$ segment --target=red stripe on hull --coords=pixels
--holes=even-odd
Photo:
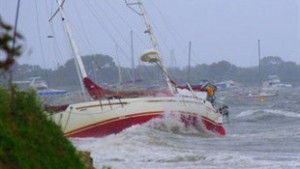
[[[128,116],[123,118],[117,118],[87,126],[83,128],[66,133],[65,135],[69,137],[103,137],[112,134],[116,134],[122,131],[127,128],[137,124],[141,124],[147,122],[152,119],[154,118],[158,118],[162,117],[163,112],[153,112],[149,113],[145,113],[132,116]],[[217,134],[223,136],[226,134],[225,130],[221,124],[216,123],[209,119],[205,117],[201,117],[201,121],[206,129],[209,131]],[[187,125],[197,125],[199,121],[198,122],[198,117],[194,115],[191,115],[181,114],[181,121],[185,123]]]
[[[220,125],[217,125],[211,122],[211,120],[206,119],[208,118],[203,118],[202,116],[202,122],[207,130],[208,130],[221,136],[225,136],[226,134],[226,132],[222,125],[218,124]]]
[[[160,117],[162,113],[158,112],[159,113],[147,113],[147,115],[130,117],[126,117],[114,120],[111,121],[104,124],[103,123],[95,124],[94,127],[88,127],[88,129],[80,129],[82,130],[77,132],[75,131],[67,133],[66,132],[66,136],[71,137],[103,137],[112,134],[116,134],[127,128],[137,124],[141,124],[146,122],[154,118],[156,118]]]

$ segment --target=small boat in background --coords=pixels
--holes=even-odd
[[[277,91],[271,91],[273,92],[267,91],[261,91],[259,92],[250,92],[246,95],[243,97],[250,98],[255,98],[270,97],[274,97],[278,95]]]
[[[218,87],[218,90],[224,90],[238,88],[242,86],[242,84],[231,80],[225,80],[227,81],[222,81],[214,84]]]
[[[235,94],[234,99],[235,97],[238,102],[242,102],[246,104],[256,104],[254,103],[264,104],[269,101],[272,101],[277,98],[278,94],[278,91],[276,90],[265,90],[261,88],[244,88],[244,89],[236,93]]]
[[[42,96],[59,95],[68,93],[65,91],[67,90],[55,89],[49,89],[47,84],[46,81],[42,80],[38,80],[42,78],[38,77],[30,77],[32,78],[28,78],[28,80],[22,81],[13,81],[14,84],[19,85],[17,86],[24,90],[32,89],[35,90],[38,96]]]
[[[269,75],[268,78],[268,80],[264,82],[263,83],[263,88],[266,89],[272,89],[270,90],[285,88],[289,88],[293,87],[292,84],[284,83],[283,84],[277,75]]]

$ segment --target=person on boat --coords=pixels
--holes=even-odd
[[[211,84],[212,83],[208,83],[204,85],[203,88],[205,92],[206,90],[207,94],[207,100],[211,102],[213,105],[215,100],[216,96],[215,98],[215,93],[217,89],[217,88],[216,86]]]

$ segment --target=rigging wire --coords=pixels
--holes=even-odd
[[[57,40],[57,35],[54,28],[53,21],[50,21],[49,24],[50,31],[50,35],[48,35],[48,38],[50,38],[52,43],[53,50],[52,50],[54,53],[55,64],[57,69],[59,68],[60,60],[59,58],[62,58],[62,52],[59,46],[59,44]],[[53,14],[53,12],[54,4],[53,6],[54,1],[51,1],[50,9],[49,11],[49,6],[46,2],[47,8],[46,7],[47,11],[47,12],[49,15]]]
[[[101,5],[96,5],[97,4],[93,5],[90,6],[98,7],[96,8],[99,9],[95,11],[99,11],[103,13],[102,14],[101,16],[105,16],[103,17],[106,18],[106,19],[112,27],[117,33],[118,34],[119,34],[120,39],[123,41],[126,46],[128,46],[128,50],[130,47],[129,43],[130,44],[127,39],[128,38],[124,38],[123,34],[121,32],[123,31],[120,31],[117,27],[112,21],[114,19],[110,19],[110,17],[105,11],[105,9],[104,11],[102,7],[101,9]]]
[[[99,10],[95,10],[98,11],[102,11],[102,12],[105,17],[117,32],[120,36],[121,38],[128,47],[129,45],[129,44],[124,37],[121,32],[117,27],[112,21],[112,19],[109,19],[109,15],[105,13],[105,11],[101,8],[99,7],[102,5],[97,5],[87,4],[90,10],[91,8],[91,6],[95,6],[98,7]],[[109,34],[111,35],[110,38],[115,42],[113,43],[118,44],[120,50],[128,59],[126,60],[129,60],[130,57],[129,56],[119,44],[116,39],[115,39],[111,33]],[[133,80],[133,77],[130,71],[127,68],[127,71],[126,71],[131,80]],[[107,29],[103,30],[107,33],[109,32],[109,29]],[[101,28],[107,28],[103,25],[102,25],[103,27]],[[94,12],[95,14],[97,13],[95,12]],[[99,18],[98,16],[97,18]]]
[[[298,44],[297,46],[298,46],[297,52],[298,56],[298,63],[299,71],[298,69],[299,73],[298,71],[299,75],[299,79],[300,77],[300,3],[298,0],[297,2],[298,7],[297,10],[298,8],[297,13],[297,19],[298,23],[297,21],[298,25],[297,24],[298,28],[297,30],[298,38],[298,42],[297,40]]]
[[[4,60],[4,51],[0,50],[0,60],[1,62],[3,58]],[[0,11],[2,11],[2,9],[1,9],[4,5],[3,6],[1,1],[0,3]],[[1,77],[3,73],[4,75],[4,71],[0,71],[0,75]],[[1,78],[0,80],[0,84],[2,82]]]
[[[111,10],[115,12],[113,13],[116,13],[123,23],[131,30],[135,30],[132,26],[128,24],[124,18],[113,6],[113,5],[110,4],[108,0],[104,0],[105,2],[109,7],[109,8],[113,9]],[[147,47],[146,43],[145,43],[143,39],[142,41],[142,38],[136,34],[134,32],[138,32],[137,31],[133,31],[133,34],[135,38],[136,36],[139,41],[140,42],[141,42],[144,47]],[[146,66],[145,65],[145,64],[140,62],[140,59],[138,59],[139,63],[138,61],[138,65],[141,65],[145,67],[146,73],[147,71],[150,75],[150,70],[148,69],[151,69]],[[142,77],[141,72],[138,75],[140,79]],[[136,53],[135,55],[137,55]]]
[[[100,25],[100,26],[105,32],[106,33],[107,33],[110,38],[111,38],[114,43],[118,43],[116,39],[114,37],[109,31],[109,30],[106,26],[102,24],[100,19],[98,18],[100,17],[97,17],[95,10],[93,10],[91,6],[94,6],[90,4],[88,4],[88,1],[83,1],[87,4],[86,5],[90,12],[96,20],[98,25]],[[129,57],[123,49],[121,47],[121,52],[129,58]]]
[[[101,5],[93,5],[99,9],[100,10],[96,10],[102,12],[103,15],[101,15],[105,17],[103,18],[106,18],[109,23],[111,24],[114,29],[120,36],[124,43],[129,47],[128,41],[126,39],[121,32],[117,27],[112,21],[113,20],[109,18],[111,17],[105,12],[105,9],[104,11],[102,7],[101,9]]]
[[[73,3],[75,11],[76,17],[74,18],[78,19],[79,23],[80,23],[78,27],[80,30],[81,28],[82,30],[83,31],[78,30],[80,31],[76,31],[81,33],[78,35],[82,35],[82,37],[78,37],[84,40],[81,42],[85,41],[87,45],[86,46],[92,50],[90,51],[95,51],[95,47],[93,45],[89,40],[90,39],[86,37],[88,37],[86,33],[87,32],[84,25],[87,25],[83,23],[82,18],[78,9],[77,5],[76,4],[78,3]],[[73,27],[76,29],[77,27]],[[72,19],[71,17],[70,19]]]
[[[47,38],[49,46],[48,47],[48,52],[46,52],[46,55],[51,55],[50,58],[52,58],[51,61],[53,58],[52,64],[54,65],[53,70],[58,70],[59,66],[59,59],[57,58],[61,58],[62,55],[59,46],[58,48],[58,43],[56,37],[55,30],[54,32],[53,22],[49,22],[48,25],[47,31],[48,33]],[[61,80],[59,77],[59,72],[57,71],[53,71],[55,72],[55,76],[54,77],[52,76],[50,77],[51,79],[52,78],[50,82],[51,82],[57,85],[57,84],[61,82]],[[46,0],[46,13],[47,15],[51,15],[53,10],[53,1],[51,1],[50,6]],[[46,78],[49,78],[48,74],[47,75],[48,77]],[[49,81],[49,79],[46,80]],[[48,73],[48,71],[46,72]]]
[[[56,63],[57,64],[59,64],[60,63],[58,58],[62,58],[62,53],[58,45],[58,41],[57,40],[56,35],[52,22],[50,24],[51,34],[53,35],[51,39],[52,39],[52,43],[53,47],[54,55]]]
[[[183,45],[180,43],[180,39],[179,39],[180,37],[182,41],[183,39],[185,42],[185,40],[178,32],[175,28],[174,25],[171,24],[165,17],[159,8],[158,5],[157,6],[154,2],[150,1],[149,3],[151,3],[155,8],[158,12],[159,15],[163,22],[162,22],[165,26],[168,31],[174,39],[174,40],[179,46]]]
[[[170,33],[171,37],[173,37],[175,42],[176,42],[179,47],[180,45],[180,48],[179,48],[184,55],[187,53],[186,50],[181,47],[182,46],[187,46],[185,45],[189,43],[183,44],[179,42],[188,42],[177,30],[175,26],[170,23],[165,17],[157,5],[152,1],[149,2],[154,6],[155,6],[155,10],[156,8],[158,12],[163,22],[162,22],[165,26],[167,30],[171,30],[167,32]],[[191,50],[192,54],[192,55],[197,56],[193,50],[192,51]],[[196,59],[195,61],[191,56],[191,60],[194,62],[192,63],[196,63]]]
[[[17,31],[18,21],[20,6],[20,0],[18,0],[16,12],[14,27],[14,30],[12,40],[12,49],[15,49],[16,41]],[[13,77],[12,76],[13,73],[11,69],[9,69],[9,84],[12,84]],[[11,57],[12,60],[14,56],[12,53],[12,55],[8,55],[7,57]]]
[[[87,3],[89,2],[85,1],[86,5],[89,9],[89,10],[91,13],[95,18],[97,22],[108,35],[112,40],[115,44],[119,44],[112,34],[110,33],[108,28],[102,24],[101,23],[100,19],[99,18],[98,16],[97,18],[96,12],[92,9],[91,5],[92,7],[93,5]],[[130,58],[128,54],[122,49],[124,48],[119,47],[120,50],[122,54],[128,58]],[[123,39],[127,45],[129,44],[126,42],[127,41]],[[131,80],[133,80],[133,77],[130,75]],[[128,69],[128,73],[130,73],[129,71]]]
[[[45,57],[44,53],[44,49],[42,44],[44,43],[42,43],[41,34],[40,24],[39,19],[37,2],[36,0],[34,1],[35,5],[36,18],[37,28],[38,36],[40,51],[41,49],[41,55],[44,67],[46,67]],[[46,71],[46,78],[47,82],[49,80],[48,71]]]
[[[108,1],[109,0],[104,0],[107,5],[115,12],[113,13],[116,13],[123,23],[131,30],[133,30],[133,32],[136,32],[134,28],[128,24],[124,18],[124,17],[121,16],[119,12],[116,12],[118,11],[114,8],[113,7]],[[146,43],[142,39],[141,37],[136,35],[137,39],[145,46],[143,47],[147,47]]]
[[[18,24],[18,20],[20,7],[20,0],[18,0],[17,5],[16,14],[15,18],[14,29],[12,43],[12,47],[14,50],[16,43],[17,29]]]
[[[131,26],[129,26],[129,24],[125,21],[123,17],[121,17],[121,20],[125,23],[127,24],[124,24],[131,28]],[[117,30],[121,35],[120,31],[118,31],[118,30],[111,21],[111,19],[109,20],[110,22],[114,27],[116,31]],[[106,0],[105,2],[109,5],[109,7],[113,9],[113,11],[117,11],[115,10],[114,9],[110,4],[110,2],[109,4]],[[114,12],[117,13],[118,16],[120,17],[121,16],[118,12]],[[108,18],[110,17],[106,14],[105,14],[107,19]],[[100,11],[103,11],[105,13],[103,10],[104,9],[100,9]],[[100,5],[93,5],[96,6],[102,6]],[[125,41],[127,40],[124,40],[124,37],[123,40]],[[147,72],[149,72],[148,70]],[[138,37],[139,39],[139,36]]]
[[[73,29],[74,28],[77,30],[76,32],[79,32],[76,34],[82,35],[82,32],[86,33],[84,32],[86,32],[84,28],[83,30],[85,31],[78,31],[80,28],[83,28],[81,27],[78,29],[75,28],[78,28],[79,27],[75,27],[73,25]],[[86,6],[90,9],[90,12],[92,10],[91,6],[94,6],[86,3],[88,2],[85,2]],[[86,38],[88,36],[83,36],[86,37],[84,39],[89,43],[90,43],[88,39],[89,38]],[[82,36],[79,36],[80,39],[83,39]],[[81,20],[80,19],[81,25],[83,25]],[[75,5],[75,6],[77,10],[76,3]],[[76,14],[80,13],[77,11],[79,10],[75,11],[78,12]],[[128,72],[130,71],[128,70],[127,70]],[[95,18],[97,18],[96,16]],[[123,52],[124,54],[124,51]]]

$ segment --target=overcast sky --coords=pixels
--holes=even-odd
[[[291,61],[299,63],[299,0],[150,0],[144,2],[157,39],[166,65],[184,66],[188,65],[188,42],[192,41],[192,64],[211,63],[226,60],[236,65],[245,67],[257,65],[257,40],[261,39],[261,56],[279,56],[286,61]],[[149,48],[149,41],[144,33],[143,19],[127,8],[123,0],[88,0],[82,1],[66,0],[65,9],[70,20],[75,37],[82,55],[99,53],[111,55],[116,61],[117,54],[122,65],[130,65],[130,29],[134,32],[134,51],[136,58],[144,49]],[[48,20],[56,7],[55,0],[21,0],[21,5],[18,29],[26,38],[25,42],[24,55],[19,59],[20,63],[38,64],[44,67],[54,67],[58,64],[64,64],[67,59],[71,58],[71,54],[58,14],[50,24]],[[0,16],[8,23],[14,23],[17,0],[0,0]],[[50,35],[55,38],[46,38]],[[171,58],[172,49],[173,54]]]

